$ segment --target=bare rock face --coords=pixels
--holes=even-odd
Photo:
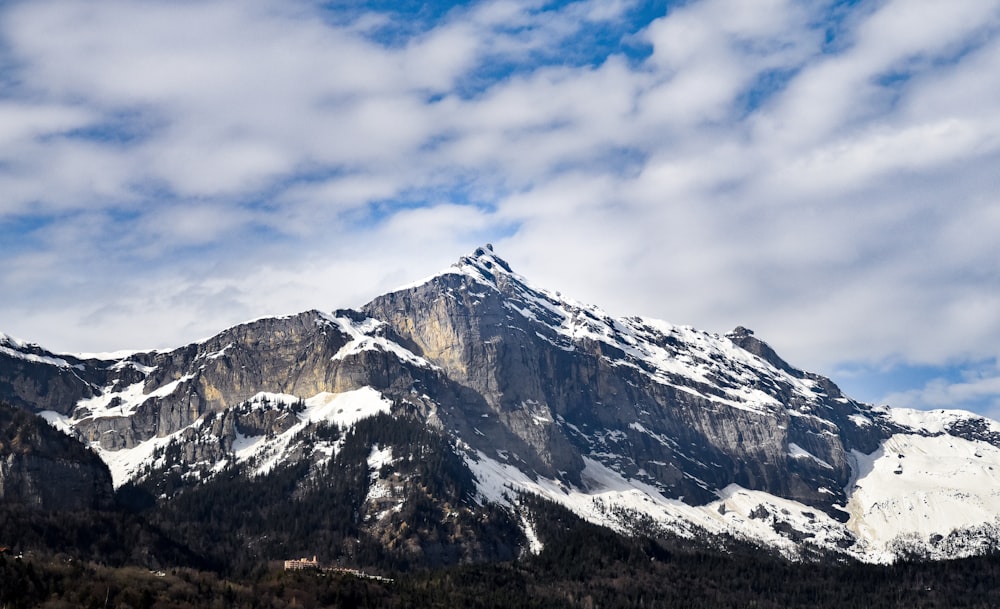
[[[107,401],[90,406],[79,406],[73,413],[77,433],[89,442],[96,442],[109,451],[130,448],[147,439],[169,435],[190,425],[208,413],[221,412],[262,392],[313,395],[322,391],[339,391],[349,383],[337,377],[338,366],[332,358],[346,342],[346,337],[320,313],[312,311],[294,316],[264,319],[234,327],[206,341],[163,353],[136,354],[113,366],[118,370],[108,386],[96,390],[98,394],[128,393],[129,385],[139,385],[131,392],[134,405],[125,404],[116,411],[115,405]]]
[[[113,502],[112,480],[107,467],[99,458],[73,439],[48,426],[44,421],[20,409],[0,404],[0,500],[7,504],[19,505],[46,510],[109,509]]]
[[[865,434],[848,418],[860,405],[845,399],[830,381],[795,370],[743,328],[728,340],[729,348],[718,347],[720,338],[638,319],[614,320],[596,308],[570,302],[529,284],[488,248],[481,248],[454,269],[418,286],[381,296],[362,308],[365,314],[385,322],[419,354],[440,367],[450,379],[481,396],[487,408],[455,413],[457,417],[495,422],[499,429],[467,441],[493,455],[491,438],[516,438],[528,451],[517,455],[538,473],[580,484],[585,457],[596,459],[627,476],[646,480],[666,495],[696,502],[711,500],[714,491],[733,483],[833,509],[851,476],[847,452],[865,444]]]
[[[22,343],[0,334],[0,396],[9,403],[36,412],[47,410],[67,414],[79,399],[95,396],[95,387],[99,385],[106,375],[94,361],[86,361],[70,356],[53,354],[36,345]]]

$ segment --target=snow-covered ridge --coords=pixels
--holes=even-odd
[[[63,358],[67,357],[82,361],[90,360],[111,361],[118,362],[140,353],[156,353],[151,350],[119,350],[112,352],[71,352],[55,354],[36,343],[21,340],[0,332],[0,353],[29,361],[57,366],[57,367],[83,369],[83,364],[71,364]],[[49,353],[49,355],[36,355],[24,351],[37,350]]]
[[[61,368],[71,368],[82,369],[84,368],[81,364],[73,365],[61,358],[49,356],[37,355],[16,350],[6,346],[0,346],[0,353],[13,358],[20,359],[36,363],[51,365]]]
[[[76,352],[66,354],[81,360],[95,360],[120,362],[128,359],[138,354],[153,354],[158,351],[150,349],[124,349],[110,352]]]
[[[63,358],[56,357],[53,355],[38,355],[27,351],[34,350],[45,351],[39,345],[21,340],[2,333],[0,333],[0,354],[13,358],[31,362],[55,366],[61,368],[70,368],[83,369],[84,366],[71,364]]]
[[[32,347],[38,347],[37,344],[27,342],[4,333],[0,332],[0,346],[6,346],[21,349]]]
[[[903,427],[916,431],[934,434],[945,433],[957,425],[972,422],[983,424],[991,433],[1000,434],[1000,423],[969,411],[940,409],[925,411],[903,408],[892,408],[883,406],[874,410],[885,414],[893,422]]]
[[[524,278],[511,271],[509,265],[493,253],[493,247],[490,243],[475,250],[474,255],[467,257],[462,257],[458,262],[443,270],[418,280],[399,286],[390,292],[398,292],[418,288],[440,277],[447,275],[462,275],[470,277],[477,281],[491,284],[497,290],[495,282],[491,277],[493,271],[505,272],[520,281],[525,282]]]

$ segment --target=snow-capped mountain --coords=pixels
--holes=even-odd
[[[940,557],[962,556],[994,547],[1000,538],[1000,424],[964,411],[922,412],[870,406],[847,398],[829,379],[795,369],[744,327],[721,336],[642,317],[619,318],[531,284],[486,246],[439,274],[374,299],[358,311],[312,312],[239,324],[207,340],[170,351],[113,355],[104,360],[58,354],[0,335],[0,397],[34,411],[91,446],[110,466],[116,486],[137,482],[153,487],[169,474],[181,483],[157,488],[164,502],[186,485],[198,485],[237,465],[258,477],[285,463],[306,463],[316,472],[344,451],[345,431],[374,416],[404,419],[442,434],[475,478],[475,505],[501,507],[521,526],[526,551],[539,544],[519,492],[533,493],[565,506],[586,519],[621,531],[699,536],[721,534],[761,543],[793,556],[814,547],[879,562],[910,553]],[[385,440],[365,448],[366,481],[360,509],[373,530],[404,509],[405,458]]]

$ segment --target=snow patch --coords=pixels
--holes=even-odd
[[[379,470],[386,465],[390,465],[394,463],[392,446],[388,446],[384,448],[379,448],[378,445],[374,445],[367,459],[368,468],[372,473],[372,478],[377,478]]]
[[[200,353],[195,357],[195,361],[203,359],[208,360],[213,360],[218,359],[225,356],[226,352],[236,344],[230,342],[225,346],[221,349],[217,351],[208,353]]]
[[[873,423],[872,420],[865,416],[860,414],[852,414],[847,418],[859,427],[868,427],[874,424]]]
[[[834,469],[830,464],[807,451],[795,443],[789,443],[788,455],[793,458],[798,459],[806,459],[811,460],[828,469]]]
[[[377,445],[373,445],[367,459],[367,464],[369,471],[369,487],[365,500],[365,504],[372,504],[378,511],[374,518],[380,521],[394,512],[402,510],[404,499],[393,499],[396,493],[391,479],[384,479],[380,477],[380,471],[384,466],[394,464],[395,460],[391,446],[381,448]]]
[[[327,316],[326,321],[335,325],[343,333],[350,337],[350,341],[333,356],[333,360],[342,360],[351,355],[370,350],[377,350],[394,354],[401,361],[426,368],[435,369],[440,369],[423,358],[406,349],[395,342],[374,334],[380,327],[385,326],[384,322],[370,318],[358,322],[348,318]]]
[[[327,392],[322,392],[305,400],[306,410],[300,415],[309,422],[327,421],[342,427],[351,427],[358,421],[381,413],[390,414],[391,402],[376,390],[370,387],[364,387],[356,390],[336,394]]]
[[[141,363],[126,359],[117,362],[109,368],[112,370],[121,370],[127,367],[130,367],[147,376],[157,368],[156,366],[150,366],[141,364]]]
[[[528,541],[528,545],[527,549],[531,554],[536,555],[540,554],[544,548],[544,545],[538,536],[533,524],[525,513],[521,512],[520,517],[521,527]]]
[[[78,400],[74,410],[74,420],[78,421],[87,418],[100,418],[130,416],[145,402],[150,399],[166,397],[174,392],[184,384],[194,379],[196,375],[185,375],[166,384],[149,393],[145,393],[145,381],[140,381],[126,387],[119,391],[113,391],[113,386],[105,387],[102,394],[94,397]]]

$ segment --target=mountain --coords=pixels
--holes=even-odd
[[[0,398],[32,411],[90,446],[108,465],[119,491],[142,491],[178,530],[196,528],[221,539],[228,529],[262,558],[322,553],[326,560],[360,561],[388,551],[397,560],[438,564],[497,559],[540,549],[535,495],[564,506],[585,519],[623,533],[698,539],[735,538],[798,557],[826,551],[877,563],[913,555],[941,558],[977,554],[997,546],[1000,532],[1000,424],[961,410],[924,412],[867,405],[846,397],[831,380],[792,367],[745,327],[721,336],[642,317],[614,318],[600,309],[533,285],[485,245],[444,272],[376,298],[359,310],[315,311],[248,322],[179,349],[94,358],[58,354],[0,335]],[[236,493],[254,498],[234,524],[220,521],[206,506],[238,501]]]

